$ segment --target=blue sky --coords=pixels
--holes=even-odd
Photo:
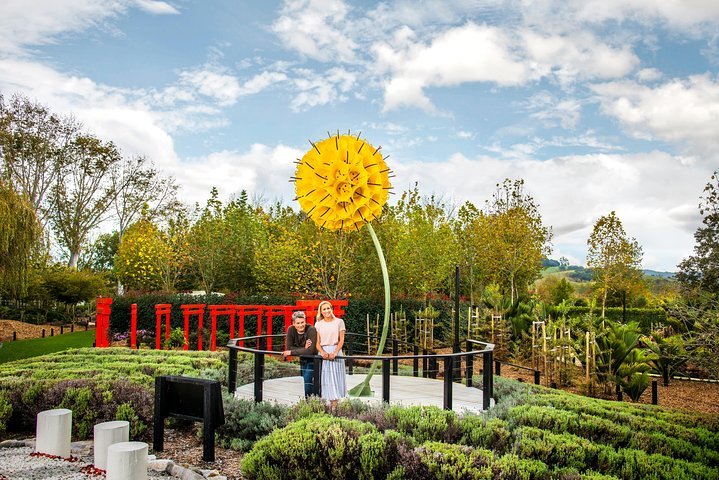
[[[292,204],[292,162],[309,148],[308,139],[319,140],[337,130],[359,132],[373,145],[383,145],[398,193],[417,183],[423,195],[435,194],[456,207],[468,200],[481,207],[505,178],[522,178],[554,233],[554,258],[566,256],[574,263],[585,264],[586,240],[596,219],[615,210],[628,233],[644,247],[644,268],[673,271],[679,261],[692,253],[694,232],[702,220],[697,209],[700,193],[719,163],[719,2],[707,0],[340,1],[334,0],[244,1],[132,0],[4,0],[0,6],[0,93],[21,93],[48,105],[54,111],[73,114],[88,130],[119,145],[125,155],[145,155],[180,184],[183,201],[204,203],[214,185],[224,201],[245,188],[253,198]]]

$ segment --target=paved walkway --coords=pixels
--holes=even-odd
[[[408,406],[419,405],[443,407],[444,380],[437,380],[408,376],[390,376],[390,404]],[[286,405],[297,404],[303,396],[303,379],[299,376],[267,380],[263,382],[263,400]],[[474,387],[467,387],[461,384],[454,383],[452,391],[453,400],[452,405],[454,411],[459,413],[467,411],[477,413],[482,411],[482,390]],[[374,397],[359,397],[363,402],[371,404],[382,404],[382,376],[375,373],[369,384],[374,392]],[[254,382],[236,388],[235,398],[254,399]],[[349,390],[366,378],[364,374],[347,375],[347,386]],[[494,405],[493,398],[490,405]]]

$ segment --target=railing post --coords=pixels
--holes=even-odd
[[[540,385],[540,373],[542,373],[538,370],[535,370],[534,373],[534,384],[536,385]]]
[[[416,344],[413,347],[413,376],[418,378],[419,374],[419,361],[418,357],[419,353],[419,348]]]
[[[428,378],[429,376],[429,359],[425,356],[428,354],[426,349],[423,349],[422,352],[423,357],[422,360],[422,368],[423,378]]]
[[[466,387],[472,387],[473,381],[473,354],[468,354],[466,358]],[[471,353],[472,349],[472,345],[468,338],[466,342],[466,351]]]
[[[491,373],[491,365],[492,363],[494,358],[493,353],[494,355],[494,350],[492,349],[489,353],[490,376],[489,381],[490,379],[490,392],[489,399],[493,398],[494,394],[494,377]]]
[[[348,356],[351,357],[353,356],[354,344],[354,338],[352,335],[348,335]],[[353,359],[349,357],[346,361],[348,368],[348,373],[349,375],[353,375]]]
[[[619,401],[623,401],[623,393],[621,387],[618,385],[616,385],[615,392],[616,390],[617,400]]]
[[[432,355],[429,360],[429,364],[430,378],[435,379],[437,378],[437,361],[436,354],[432,354]]]
[[[398,356],[398,344],[397,340],[393,338],[392,341],[392,354],[394,357]],[[398,376],[398,358],[397,360],[396,358],[392,360],[392,374],[396,376],[397,374]]]
[[[230,347],[229,352],[228,378],[228,390],[230,394],[234,393],[236,389],[237,358],[237,350]]]
[[[255,353],[254,378],[254,396],[255,402],[261,402],[263,398],[263,385],[264,363],[264,353],[257,352]]]
[[[658,382],[655,378],[652,381],[652,404],[654,405],[658,405]]]
[[[313,379],[313,395],[317,396],[321,396],[321,377],[322,359],[320,356],[316,356],[313,360],[314,364]]]
[[[390,364],[389,359],[382,359],[382,398],[383,402],[389,403],[390,399]]]
[[[443,407],[446,410],[452,410],[452,393],[453,381],[454,359],[452,356],[444,356],[444,384]]]
[[[492,392],[492,351],[485,351],[483,354],[483,366],[482,370],[483,378],[482,382],[483,402],[482,407],[484,411],[490,407]]]
[[[500,376],[501,376],[501,363],[498,359],[494,361],[495,365],[495,375]]]

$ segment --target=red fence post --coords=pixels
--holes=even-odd
[[[263,307],[262,305],[236,305],[236,313],[238,317],[239,338],[243,338],[245,335],[245,317],[256,315],[258,319],[258,326],[257,335],[261,335],[261,326]],[[240,341],[240,346],[244,346],[244,341]],[[259,344],[257,344],[258,348]]]
[[[131,340],[130,347],[133,349],[137,349],[136,339],[137,323],[137,304],[132,303],[131,308]]]
[[[188,305],[181,305],[181,309],[183,310],[184,322],[184,329],[185,339],[184,350],[189,350],[189,316],[194,314],[198,315],[198,350],[202,351],[202,329],[203,317],[205,309],[205,304],[190,304]]]
[[[236,308],[236,305],[231,305],[226,304],[222,305],[208,305],[207,307],[210,312],[212,333],[211,331],[211,351],[216,351],[216,323],[218,315],[229,315],[230,323],[230,338],[234,338],[234,324]]]
[[[171,312],[172,304],[155,304],[156,322],[156,348],[157,350],[161,349],[161,337],[162,317],[165,316],[165,341],[169,340],[170,336],[170,324]]]
[[[112,298],[106,298],[98,297],[96,300],[96,347],[104,348],[110,346],[109,337],[109,321],[111,310],[110,306],[112,302]]]

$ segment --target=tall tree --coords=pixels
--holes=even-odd
[[[451,277],[455,260],[456,245],[454,243],[455,238],[451,229],[449,221],[450,215],[446,206],[433,196],[422,198],[416,185],[413,189],[404,192],[396,205],[389,208],[389,215],[394,217],[394,224],[399,230],[397,239],[387,245],[388,254],[387,263],[391,278],[397,292],[425,297],[430,293],[439,291],[447,279]]]
[[[707,292],[719,296],[719,174],[715,171],[711,177],[710,182],[706,184],[699,208],[700,214],[703,215],[702,226],[698,228],[694,235],[695,240],[694,255],[683,260],[678,266],[677,278],[685,288],[699,292]]]
[[[487,204],[487,210],[479,219],[481,231],[480,237],[481,249],[490,278],[510,293],[510,298],[513,303],[521,291],[526,291],[529,284],[537,278],[542,267],[542,260],[551,253],[551,229],[543,225],[537,206],[533,198],[524,191],[524,181],[505,179],[503,183],[499,184],[491,202]]]
[[[133,157],[126,157],[112,166],[109,176],[112,188],[116,193],[113,198],[113,208],[118,224],[119,238],[122,242],[123,235],[127,227],[134,222],[141,214],[149,220],[166,215],[171,211],[179,208],[179,203],[176,197],[178,187],[175,183],[173,177],[163,177],[143,155]],[[121,295],[123,291],[123,286],[118,277],[116,287],[117,293]]]
[[[2,175],[17,191],[26,196],[42,225],[45,225],[47,217],[46,199],[50,191],[61,175],[67,160],[67,147],[79,130],[79,126],[71,117],[62,117],[49,111],[46,107],[23,96],[15,94],[6,102],[0,94],[0,154]]]
[[[604,317],[608,294],[613,291],[620,292],[628,290],[631,285],[641,281],[642,274],[639,269],[643,254],[642,249],[636,240],[627,236],[621,222],[613,210],[609,215],[603,216],[598,219],[587,242],[588,246],[587,264],[594,272],[594,280],[602,301],[602,317]]]
[[[31,204],[25,197],[20,195],[4,181],[0,178],[0,293],[10,298],[19,299],[25,294],[28,281],[28,270],[33,253],[39,242],[41,234],[41,229]]]
[[[68,162],[62,176],[58,178],[49,195],[52,224],[60,245],[66,249],[69,255],[68,266],[76,268],[81,251],[88,239],[88,233],[105,220],[118,191],[110,180],[110,173],[113,167],[122,160],[120,154],[113,142],[104,142],[91,135],[77,135],[68,146]]]

